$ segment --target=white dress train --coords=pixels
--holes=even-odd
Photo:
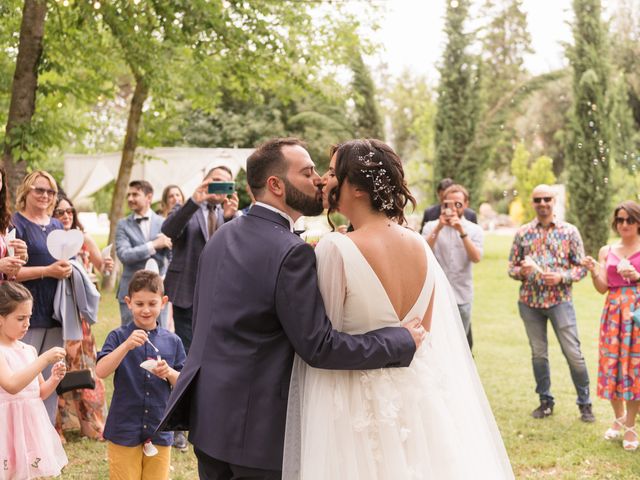
[[[502,479],[514,478],[505,449],[470,353],[451,288],[428,245],[424,241],[428,267],[427,275],[419,298],[404,318],[399,320],[379,279],[350,237],[337,233],[325,235],[316,248],[319,284],[328,315],[337,330],[357,334],[388,326],[400,326],[402,321],[423,316],[433,295],[434,301],[431,331],[409,367],[359,371],[337,371],[312,368],[296,356],[292,373],[286,429],[283,474],[284,480],[317,480]]]

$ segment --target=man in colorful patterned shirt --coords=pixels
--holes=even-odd
[[[533,190],[532,199],[537,218],[519,228],[515,236],[509,259],[509,276],[522,282],[518,305],[532,351],[532,360],[537,392],[541,403],[532,413],[533,419],[545,418],[553,413],[554,399],[551,393],[550,367],[548,357],[547,321],[550,321],[568,364],[577,394],[577,399],[582,421],[595,422],[590,400],[588,371],[580,347],[575,312],[572,301],[572,284],[585,277],[586,269],[579,264],[585,253],[579,231],[574,225],[554,219],[555,194],[549,185],[539,185]]]

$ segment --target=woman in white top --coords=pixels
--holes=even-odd
[[[290,391],[283,471],[284,479],[351,480],[513,478],[509,460],[473,363],[450,286],[427,244],[421,236],[405,227],[404,209],[408,202],[416,204],[406,184],[400,159],[390,147],[377,140],[352,140],[334,149],[323,193],[331,212],[338,210],[350,220],[355,230],[345,235],[336,232],[326,235],[316,247],[319,283],[328,315],[336,329],[354,334],[363,333],[380,327],[398,325],[410,318],[421,317],[429,337],[417,353],[410,367],[367,371],[331,371],[312,368],[295,358]]]

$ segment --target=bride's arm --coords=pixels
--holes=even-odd
[[[344,305],[346,294],[346,281],[344,269],[344,262],[341,254],[335,243],[325,239],[316,246],[315,250],[318,274],[318,286],[322,296],[326,312],[333,326],[337,330],[342,330]]]

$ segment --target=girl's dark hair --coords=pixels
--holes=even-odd
[[[391,147],[376,139],[359,139],[346,142],[333,147],[329,153],[332,158],[335,154],[335,174],[339,184],[329,192],[329,214],[336,212],[339,201],[341,187],[345,180],[354,186],[364,190],[368,193],[372,209],[382,212],[389,218],[400,224],[406,223],[404,211],[407,204],[411,203],[415,210],[416,202],[409,190],[405,178],[401,160]]]
[[[614,232],[617,233],[617,224],[616,219],[618,214],[620,210],[624,210],[627,214],[630,219],[635,220],[638,230],[639,235],[640,233],[640,205],[634,201],[628,200],[622,202],[615,208],[612,219],[611,227]]]
[[[2,182],[2,187],[0,190],[0,235],[4,235],[8,229],[11,223],[11,215],[10,204],[9,187],[7,184],[7,178],[5,169],[0,165],[0,175]]]
[[[6,316],[15,311],[18,305],[27,301],[33,301],[32,295],[28,289],[21,284],[16,282],[5,282],[0,284],[0,316]]]
[[[59,195],[55,204],[54,211],[57,209],[61,201],[65,201],[69,203],[70,207],[74,209],[73,218],[72,222],[71,229],[77,229],[84,232],[84,228],[78,218],[78,214],[73,204],[69,198],[63,195]]]

